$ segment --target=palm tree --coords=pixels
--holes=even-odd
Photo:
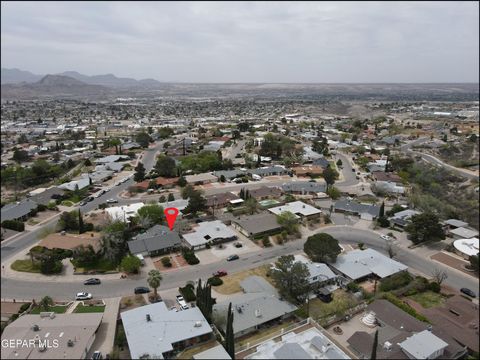
[[[162,276],[160,272],[158,270],[154,269],[149,271],[147,281],[150,287],[152,287],[154,290],[154,296],[156,300],[158,296],[157,292],[157,288],[160,287],[161,279],[162,281]]]
[[[42,298],[39,303],[40,307],[44,309],[46,311],[50,310],[49,309],[54,303],[51,297],[47,296],[46,296]]]

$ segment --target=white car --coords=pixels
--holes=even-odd
[[[81,292],[76,294],[76,300],[87,300],[92,299],[92,295],[91,293]]]
[[[381,235],[381,238],[387,241],[393,240],[392,239],[390,236],[386,235]]]
[[[184,296],[178,295],[177,295],[176,299],[182,310],[186,310],[189,309],[189,308],[183,297]]]
[[[110,199],[106,200],[106,203],[118,203],[118,200],[114,199]]]

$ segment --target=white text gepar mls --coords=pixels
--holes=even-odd
[[[42,340],[33,338],[35,339],[2,339],[1,344],[2,348],[59,348],[59,339],[46,339]]]

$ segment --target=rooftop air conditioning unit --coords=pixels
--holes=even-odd
[[[71,339],[69,339],[67,343],[68,348],[69,347],[73,347],[74,345],[74,341]]]
[[[194,325],[194,327],[201,327],[202,326],[202,322],[200,321],[196,321]]]
[[[255,316],[257,317],[261,317],[261,313],[259,309],[256,309],[255,312]]]
[[[35,324],[32,326],[32,330],[35,331],[39,331],[40,329],[39,325]]]
[[[383,344],[383,348],[389,351],[392,349],[392,343],[388,342],[390,341],[385,341],[384,346]]]
[[[146,314],[146,318],[147,322],[150,322],[151,321],[151,317],[150,314]]]

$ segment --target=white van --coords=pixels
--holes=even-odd
[[[140,259],[142,266],[145,265],[145,260],[143,255],[139,254],[138,254],[135,256],[139,259]]]

